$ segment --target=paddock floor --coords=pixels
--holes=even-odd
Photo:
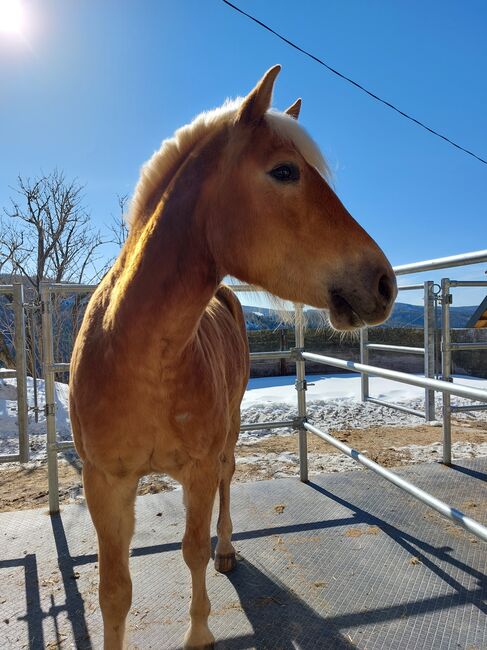
[[[478,650],[487,648],[487,593],[485,575],[487,560],[486,545],[368,471],[316,476],[306,485],[293,478],[236,485],[233,490],[234,538],[240,557],[237,569],[226,577],[208,569],[208,588],[212,604],[210,625],[216,637],[218,650],[268,649],[301,650],[356,648],[367,650],[465,649]],[[42,509],[0,514],[0,647],[12,649],[101,648],[101,620],[97,599],[97,563],[94,532],[85,505],[64,506],[59,516],[49,517]],[[178,649],[187,624],[189,600],[189,578],[179,550],[183,529],[183,510],[180,491],[137,498],[137,527],[131,561],[134,589],[133,605],[128,624],[130,649]],[[487,522],[487,458],[461,462],[450,469],[433,463],[401,469],[397,472],[480,521]]]

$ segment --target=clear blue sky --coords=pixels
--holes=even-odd
[[[273,37],[217,0],[23,0],[27,24],[22,38],[0,32],[0,206],[7,205],[17,174],[32,175],[57,167],[86,185],[86,203],[96,224],[102,227],[116,211],[116,194],[131,193],[141,165],[166,137],[200,111],[219,105],[226,97],[245,94],[271,64],[282,63],[274,104],[283,109],[298,96],[304,97],[301,120],[326,154],[334,173],[335,188],[352,214],[369,230],[395,264],[487,248],[487,167],[411,124]],[[307,0],[234,0],[242,7],[378,94],[477,153],[487,158],[487,2],[480,0],[462,3],[449,0],[407,1],[337,0],[322,2]],[[483,275],[483,266],[450,273],[457,278]],[[472,290],[454,304],[471,304],[480,301],[481,292]]]

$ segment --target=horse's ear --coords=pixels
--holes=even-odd
[[[277,76],[281,69],[281,65],[275,65],[267,71],[255,87],[245,98],[237,114],[236,122],[249,124],[259,121],[264,115],[271,105],[272,95],[274,83]]]
[[[289,108],[285,110],[285,113],[291,116],[293,119],[298,120],[301,108],[302,102],[301,98],[298,98]]]

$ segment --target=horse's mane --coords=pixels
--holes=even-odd
[[[239,98],[234,100],[227,100],[221,107],[201,113],[189,124],[178,129],[172,138],[164,140],[160,147],[142,167],[139,180],[135,189],[128,215],[128,221],[132,228],[142,226],[146,222],[155,206],[154,201],[159,199],[177,170],[198,142],[208,134],[219,129],[221,125],[234,119],[244,98]],[[319,149],[312,139],[297,121],[285,113],[271,110],[266,113],[266,120],[273,130],[285,141],[291,142],[307,161],[325,177],[329,177],[329,169]]]

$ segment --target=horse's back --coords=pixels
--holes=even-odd
[[[241,305],[234,292],[228,286],[221,284],[209,304],[201,321],[198,334],[199,341],[206,348],[212,345],[214,358],[224,376],[224,380],[229,392],[229,400],[239,405],[248,382],[249,370],[249,352],[244,315]]]

